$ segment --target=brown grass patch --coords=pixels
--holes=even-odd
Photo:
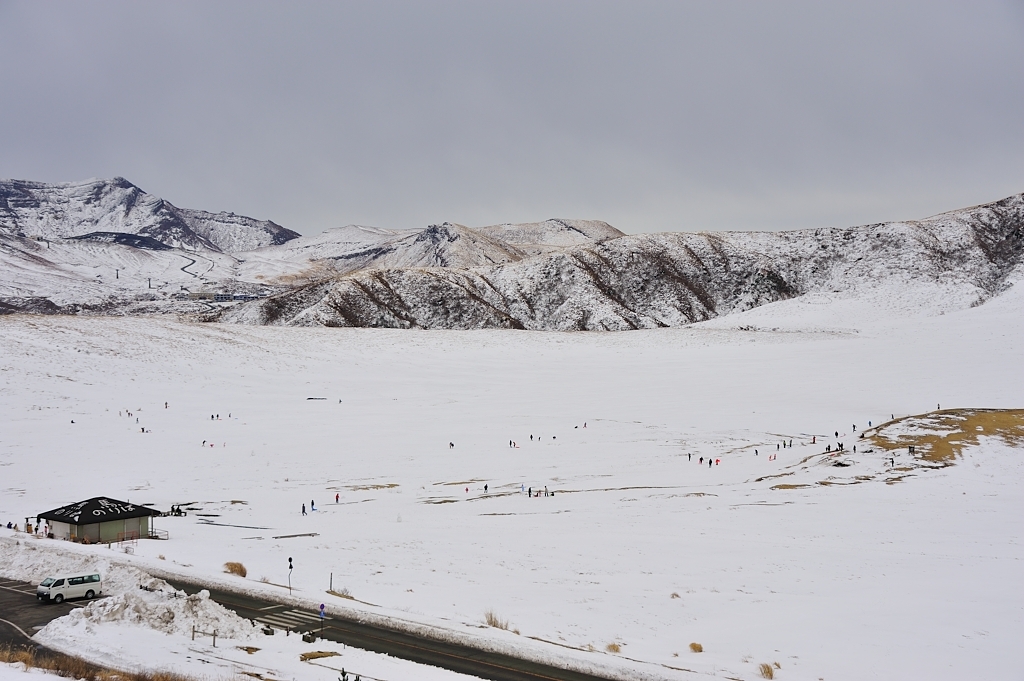
[[[770,664],[766,663],[761,663],[759,666],[759,672],[762,678],[767,679],[774,679],[774,669]]]
[[[306,661],[337,656],[339,655],[339,653],[330,651],[311,651],[300,654],[300,661]]]
[[[675,592],[672,592],[670,596],[671,599],[676,599],[680,598],[680,597],[679,593]]]
[[[870,435],[865,438],[880,448],[891,451],[915,446],[915,457],[929,462],[949,466],[961,455],[965,447],[978,445],[980,436],[998,437],[1014,445],[1024,444],[1024,409],[1001,410],[995,409],[956,409],[939,411],[897,419],[867,431]],[[929,432],[887,435],[887,431],[897,424],[912,425]]]
[[[236,648],[244,651],[251,655],[260,650],[261,649],[251,646],[237,646]]]
[[[227,573],[237,575],[243,577],[243,578],[247,576],[247,571],[243,564],[239,562],[235,562],[231,561],[224,564],[224,571]]]
[[[605,648],[607,652],[613,653],[617,653],[621,652],[621,648],[620,644],[614,642],[607,644],[606,648]]]
[[[798,489],[811,487],[811,485],[805,484],[793,484],[784,483],[780,484],[772,485],[771,489]]]
[[[689,644],[689,648],[692,652],[697,653],[703,653],[703,646],[699,643],[693,642]]]
[[[385,484],[379,484],[357,485],[348,486],[345,488],[354,491],[369,491],[385,489],[390,489],[398,487],[399,483],[387,483]]]
[[[347,599],[354,600],[354,598],[350,592],[347,588],[343,588],[339,591],[329,590],[328,593],[335,596]]]
[[[166,672],[123,672],[100,668],[79,658],[48,650],[44,653],[38,653],[35,649],[9,645],[0,645],[0,662],[24,664],[27,669],[37,669],[50,672],[60,677],[90,681],[197,681],[192,677]]]
[[[509,624],[508,620],[504,619],[499,616],[492,610],[487,610],[484,617],[488,626],[504,630],[508,630]]]

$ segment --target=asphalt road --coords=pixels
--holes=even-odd
[[[416,637],[411,634],[353,620],[327,617],[322,622],[322,638],[351,646],[494,681],[608,681],[608,677],[595,676],[451,643]],[[321,632],[320,614],[237,594],[210,589],[212,599],[242,616],[273,628],[279,636],[286,630],[296,634],[303,632]],[[194,593],[205,587],[189,584],[171,582],[176,588]]]
[[[30,637],[51,620],[69,613],[74,608],[83,606],[89,601],[79,600],[55,604],[48,604],[37,601],[35,585],[14,580],[0,579],[0,642],[18,645],[35,645]]]
[[[494,681],[609,681],[606,677],[595,676],[451,643],[422,638],[381,626],[332,617],[324,618],[322,624],[318,613],[245,596],[211,589],[211,598],[244,617],[275,629],[275,635],[315,632],[324,638],[351,646]],[[34,584],[0,578],[0,642],[41,648],[31,641],[31,636],[50,621],[88,603],[85,599],[57,604],[39,602],[36,598]],[[205,587],[191,584],[171,582],[176,587],[192,594]]]

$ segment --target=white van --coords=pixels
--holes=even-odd
[[[85,597],[91,599],[102,593],[102,583],[101,576],[97,573],[88,573],[86,574],[74,574],[60,575],[44,579],[37,588],[37,599],[47,602],[62,603],[65,599]]]

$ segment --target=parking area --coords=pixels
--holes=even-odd
[[[0,578],[0,642],[16,644],[28,643],[28,639],[37,631],[55,618],[65,615],[75,608],[84,606],[88,601],[83,600],[66,602],[60,604],[42,603],[36,599],[35,584]]]

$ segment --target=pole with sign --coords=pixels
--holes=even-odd
[[[290,580],[293,567],[292,557],[288,557],[288,580],[289,594],[292,594],[291,580]]]
[[[323,627],[325,615],[325,604],[321,603],[319,611],[320,621],[320,633],[322,639],[323,631]]]

